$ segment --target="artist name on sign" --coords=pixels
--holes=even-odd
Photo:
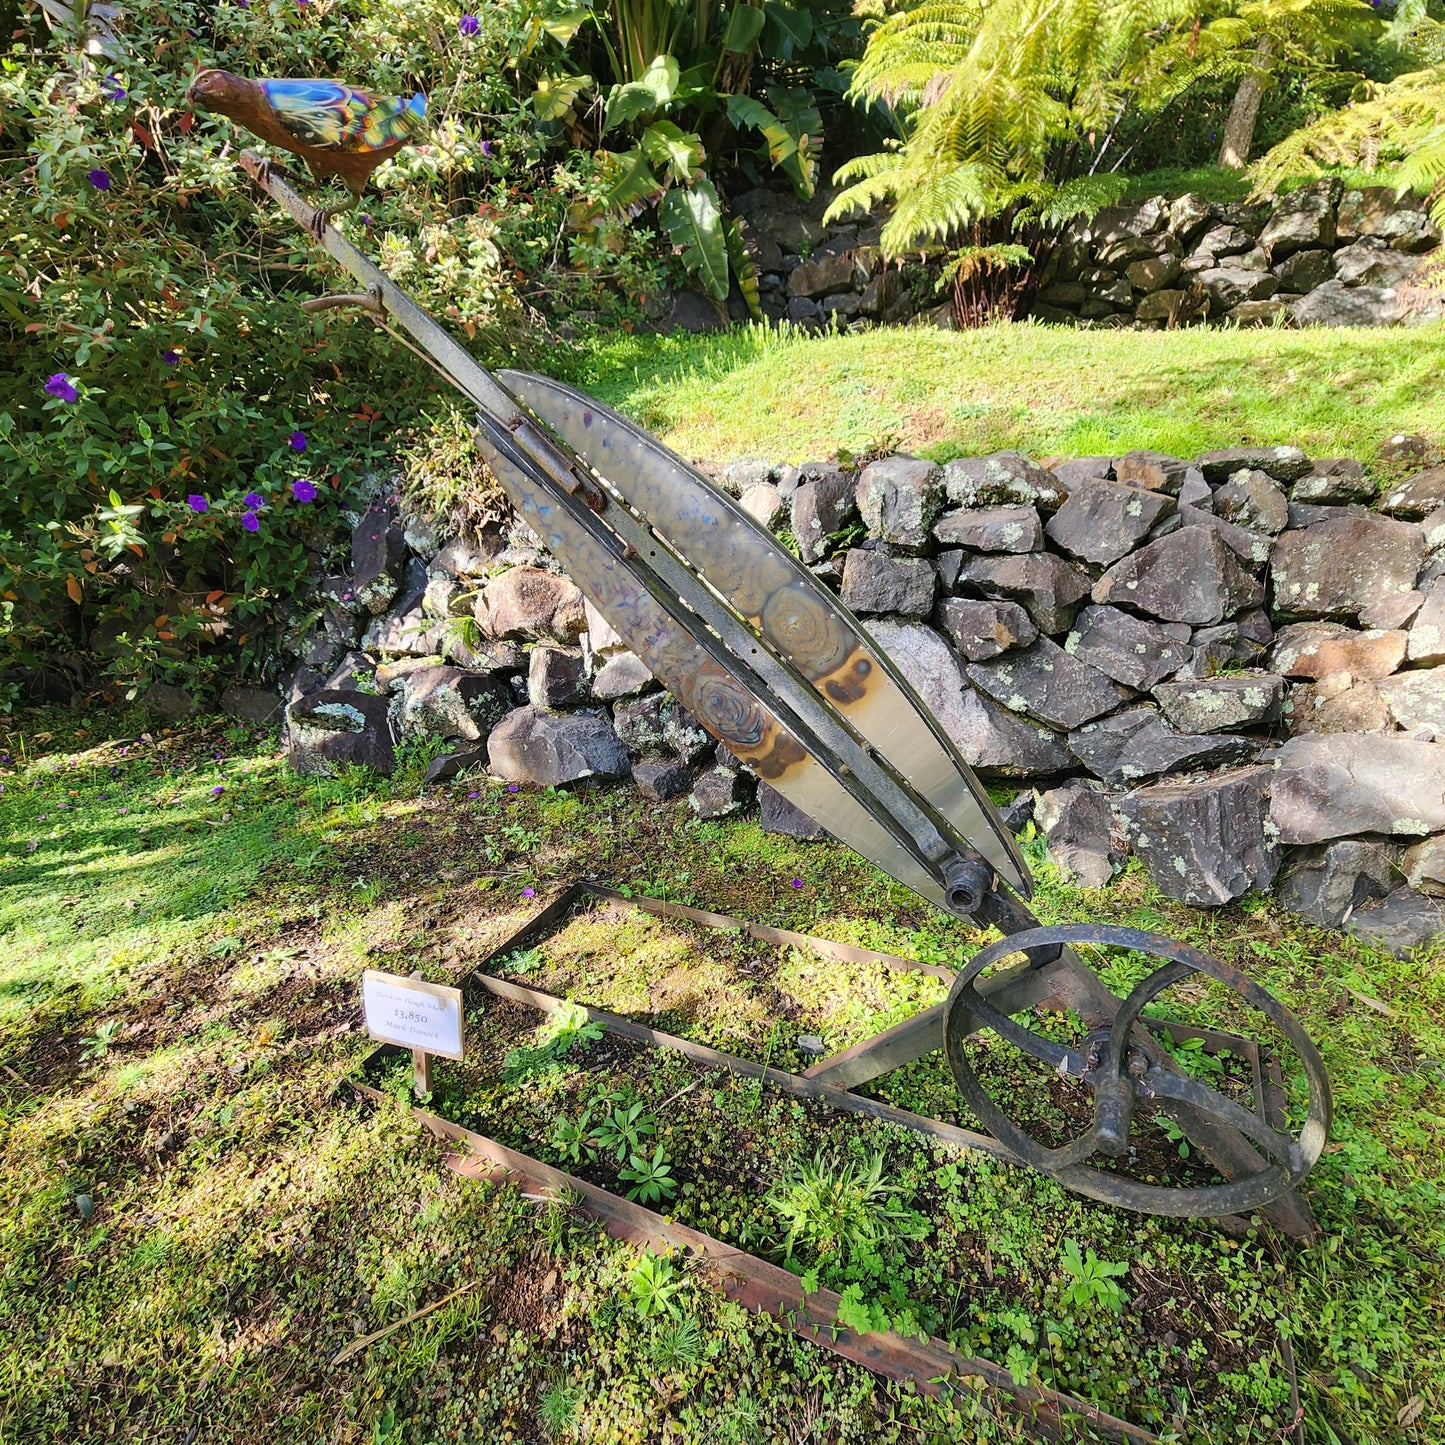
[[[463,1018],[461,990],[369,969],[363,976],[362,988],[365,1025],[369,1034],[378,1040],[456,1060],[463,1058]]]

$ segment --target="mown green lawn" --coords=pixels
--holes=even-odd
[[[456,1178],[399,1106],[361,1109],[339,1087],[369,1051],[358,1029],[358,979],[367,965],[454,980],[566,881],[585,872],[633,889],[932,961],[958,961],[979,942],[835,846],[776,839],[746,820],[705,824],[625,790],[533,794],[467,780],[423,791],[417,752],[393,780],[289,778],[268,735],[218,721],[145,734],[137,715],[54,712],[11,718],[0,783],[0,1441],[248,1441],[426,1445],[446,1441],[941,1441],[1012,1437],[1016,1432],[919,1399],[718,1300],[672,1262],[667,1310],[644,1313],[637,1255],[564,1209]],[[1337,1092],[1334,1141],[1307,1186],[1322,1238],[1306,1250],[1262,1230],[1237,1240],[1199,1223],[1141,1218],[1088,1203],[1031,1174],[887,1129],[808,1115],[784,1098],[595,1042],[535,1067],[513,1051],[545,1041],[530,1017],[500,1008],[474,1019],[473,1058],[437,1078],[438,1105],[547,1159],[562,1159],[555,1118],[624,1088],[644,1105],[672,1159],[677,1217],[765,1254],[780,1247],[783,1224],[762,1197],[827,1145],[833,1160],[883,1160],[892,1200],[927,1232],[887,1246],[884,1276],[863,1271],[868,1295],[1028,1377],[1051,1380],[1176,1439],[1220,1441],[1281,1439],[1289,1418],[1278,1336],[1294,1337],[1309,1441],[1433,1441],[1445,1436],[1445,1175],[1445,971],[1438,955],[1403,962],[1299,923],[1259,899],[1200,915],[1162,901],[1137,868],[1098,895],[1065,887],[1031,841],[1045,920],[1102,918],[1175,934],[1245,968],[1294,1008],[1322,1047]],[[796,1069],[800,1033],[844,1046],[932,1000],[934,981],[818,960],[737,940],[715,949],[686,929],[623,921],[599,932],[582,926],[508,969],[535,984]],[[1069,1297],[1069,1242],[1126,1265],[1122,1311]],[[890,1085],[906,1103],[951,1107],[946,1073],[924,1063]],[[331,1364],[344,1344],[399,1323],[385,1338]],[[1219,1017],[1201,993],[1179,1005],[1196,1022]]]
[[[1438,441],[1445,437],[1445,323],[1410,329],[1087,331],[1039,325],[1004,325],[957,333],[922,327],[819,337],[745,329],[713,337],[614,335],[587,348],[584,386],[653,429],[676,451],[717,462],[749,456],[787,463],[828,457],[839,446],[858,453],[893,447],[923,452],[939,459],[1015,447],[1036,457],[1111,454],[1148,447],[1184,456],[1238,444],[1296,444],[1318,458],[1345,455],[1372,462],[1380,441],[1395,431],[1420,431]]]

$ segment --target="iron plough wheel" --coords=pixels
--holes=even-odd
[[[1292,1189],[1315,1164],[1327,1139],[1330,1116],[1329,1086],[1320,1055],[1293,1014],[1264,989],[1237,970],[1201,952],[1158,935],[1123,927],[1067,925],[1036,928],[1008,936],[980,951],[956,978],[945,1009],[945,1050],[955,1081],[982,1125],[1024,1161],[1080,1194],[1120,1207],[1174,1217],[1214,1217],[1257,1209]],[[1298,1134],[1270,1125],[1263,1116],[1181,1070],[1141,1019],[1143,1009],[1169,987],[1197,974],[1226,986],[1278,1028],[1296,1054],[1308,1084],[1308,1113]],[[1080,1044],[1070,1047],[1036,1033],[990,1003],[976,985],[985,970],[1021,952],[1047,959],[1082,943],[1126,949],[1165,961],[1121,1000],[1111,1021],[1089,1020],[1087,1005],[1078,1009],[1094,1027]],[[1093,1095],[1092,1127],[1063,1146],[1047,1147],[1014,1122],[986,1091],[970,1057],[969,1039],[987,1030],[1060,1075],[1080,1081]],[[1110,1168],[1108,1162],[1128,1154],[1130,1127],[1139,1103],[1151,1104],[1194,1139],[1218,1127],[1235,1130],[1252,1145],[1259,1168],[1220,1185],[1170,1187],[1138,1181]],[[1059,997],[1071,1004],[1067,969],[1089,971],[1068,954]],[[1096,1003],[1102,988],[1090,975],[1087,998]]]

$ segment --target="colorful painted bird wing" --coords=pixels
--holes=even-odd
[[[328,80],[320,79],[262,80],[260,86],[277,121],[299,142],[318,149],[358,152],[377,150],[406,140],[421,127],[425,112],[425,96],[381,97]]]

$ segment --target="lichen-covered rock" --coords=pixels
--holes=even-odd
[[[1430,468],[1390,487],[1379,504],[1379,510],[1393,516],[1408,519],[1423,519],[1445,505],[1445,465]]]
[[[762,483],[751,487],[742,494],[739,502],[740,508],[765,528],[771,530],[778,526],[790,513],[789,503],[778,488],[770,484]]]
[[[1426,730],[1437,738],[1445,741],[1445,669],[1428,668],[1403,672],[1376,682],[1376,687],[1388,707],[1393,723],[1403,730],[1414,732]]]
[[[1191,657],[1190,630],[1187,625],[1152,622],[1111,607],[1092,605],[1083,609],[1063,645],[1066,651],[1128,688],[1147,691],[1188,663]]]
[[[1073,879],[1085,887],[1100,888],[1109,883],[1123,861],[1127,850],[1122,838],[1116,834],[1109,795],[1095,785],[1076,779],[1059,787],[1039,794],[1033,810],[1033,819],[1046,837],[1049,854],[1066,879]]]
[[[1112,474],[1119,482],[1129,486],[1176,496],[1194,468],[1187,460],[1151,449],[1136,449],[1113,459]]]
[[[1276,200],[1273,214],[1260,236],[1260,243],[1276,259],[1304,249],[1333,249],[1336,239],[1336,207],[1340,194],[1340,182],[1333,177],[1313,182]]]
[[[433,736],[474,741],[483,741],[494,726],[512,709],[511,693],[504,681],[489,674],[465,672],[455,666],[423,666],[398,675],[390,685],[393,694],[392,715],[397,731],[405,737]]]
[[[952,641],[960,657],[967,661],[979,661],[1030,645],[1040,634],[1022,607],[1009,601],[947,598],[940,601],[935,611],[934,622]]]
[[[775,470],[770,463],[762,459],[745,458],[733,461],[722,467],[718,480],[719,487],[733,498],[740,498],[751,488],[758,485],[773,484],[778,480]],[[796,488],[796,478],[792,484]]]
[[[592,683],[592,695],[599,701],[611,701],[639,694],[651,685],[654,679],[650,669],[633,653],[625,651],[611,655],[598,671]]]
[[[527,705],[510,713],[489,733],[488,754],[492,771],[508,781],[544,786],[558,786],[597,777],[624,777],[630,772],[627,753],[605,714],[575,713],[557,715]]]
[[[1171,773],[1241,762],[1254,756],[1258,747],[1247,739],[1226,735],[1181,735],[1170,728],[1152,706],[1141,706],[1122,711],[1069,732],[1068,749],[1088,770],[1109,784],[1135,784]]]
[[[761,781],[757,787],[757,800],[761,825],[765,831],[808,841],[824,840],[830,836],[824,828],[767,783]]]
[[[1066,500],[1069,490],[1058,475],[1043,468],[1016,451],[1006,451],[979,458],[960,458],[946,463],[943,473],[947,501],[955,507],[978,507],[1020,505],[1034,506],[1045,515],[1051,514]]]
[[[407,655],[421,657],[440,656],[448,638],[446,624],[425,614],[419,603],[407,611],[391,613],[372,622],[362,636],[361,645],[367,652],[385,655]]]
[[[1334,274],[1346,286],[1365,285],[1382,288],[1395,288],[1409,278],[1420,265],[1420,258],[1391,249],[1382,239],[1363,238],[1351,246],[1342,248],[1334,254]]]
[[[674,753],[667,739],[666,725],[677,705],[669,695],[658,692],[616,702],[612,710],[615,733],[627,749],[646,758],[670,757]]]
[[[1291,482],[1311,473],[1313,465],[1303,451],[1293,446],[1272,447],[1234,447],[1205,452],[1197,463],[1211,485],[1221,484],[1240,469],[1256,469],[1281,482]]]
[[[1046,527],[1049,538],[1064,551],[1084,561],[1106,566],[1120,559],[1142,542],[1156,522],[1176,509],[1174,500],[1168,495],[1119,482],[1086,481],[1077,485]],[[1127,458],[1119,463],[1128,466]]]
[[[1039,638],[1026,649],[966,667],[967,676],[976,686],[1012,711],[1026,713],[1038,720],[1062,728],[1072,728],[1115,708],[1130,695],[1127,691],[1044,636]]]
[[[1399,630],[1358,631],[1339,623],[1313,622],[1285,626],[1276,636],[1271,654],[1271,664],[1277,672],[1290,677],[1321,679],[1340,673],[1371,680],[1388,677],[1400,667],[1406,656],[1408,634]]]
[[[1349,838],[1296,850],[1289,859],[1277,886],[1276,897],[1285,909],[1323,927],[1338,928],[1358,905],[1387,896],[1393,884],[1393,854],[1398,850],[1380,838]]]
[[[351,591],[356,604],[374,615],[383,614],[394,600],[400,588],[402,571],[407,555],[407,547],[402,526],[386,512],[369,510],[354,528],[351,541]]]
[[[1298,685],[1292,688],[1286,707],[1292,735],[1387,732],[1395,730],[1389,709],[1375,683],[1367,680],[1356,680],[1346,673],[1327,677],[1314,686]]]
[[[1021,778],[1048,776],[1070,769],[1074,761],[1060,737],[1051,730],[1031,724],[1001,708],[965,685],[956,657],[942,637],[926,626],[883,620],[871,625],[870,634],[918,693],[967,763],[987,775]]]
[[[533,567],[520,566],[512,568],[487,584],[477,601],[476,618],[485,635],[496,639],[521,638],[577,644],[586,625],[582,593],[568,578]]]
[[[1445,896],[1445,836],[1434,836],[1406,849],[1399,865],[1409,886],[1419,891],[1436,897]]]
[[[829,538],[840,530],[856,509],[855,487],[851,478],[840,470],[835,469],[800,483],[792,497],[792,532],[798,544],[800,558],[806,565],[820,561],[830,549]]]
[[[1196,280],[1209,298],[1211,313],[1226,313],[1245,303],[1270,299],[1279,288],[1279,279],[1266,270],[1255,270],[1236,265],[1204,269],[1197,274]]]
[[[464,580],[485,577],[506,545],[499,527],[489,527],[479,534],[455,537],[447,542],[428,564],[428,570],[432,575]]]
[[[1144,547],[1114,565],[1093,587],[1093,602],[1135,609],[1165,621],[1204,625],[1215,624],[1241,610],[1258,605],[1263,596],[1263,586],[1213,528],[1206,526],[1187,526]]]
[[[1378,601],[1361,610],[1359,617],[1362,627],[1368,631],[1396,631],[1406,629],[1419,612],[1426,599],[1424,592],[1416,590]]]
[[[1242,469],[1233,474],[1214,494],[1213,509],[1216,515],[1236,525],[1273,535],[1285,530],[1289,519],[1289,506],[1286,494],[1267,473],[1254,469]]]
[[[395,771],[395,757],[387,698],[352,690],[325,689],[293,702],[287,709],[287,761],[293,771],[301,775],[333,776],[345,766],[362,765],[386,776]]]
[[[1278,721],[1282,712],[1286,685],[1282,677],[1265,672],[1162,683],[1153,689],[1153,694],[1170,723],[1184,733],[1212,733],[1257,727]]]
[[[1028,553],[1042,548],[1043,530],[1038,512],[1033,506],[1010,506],[955,510],[944,515],[934,523],[933,534],[938,542],[947,547],[961,547],[975,552],[994,553]]]
[[[1388,597],[1413,591],[1425,554],[1423,531],[1419,526],[1386,518],[1352,514],[1315,523],[1305,529],[1284,531],[1275,546],[1272,570],[1275,609],[1315,617],[1349,617]]]
[[[1299,479],[1292,486],[1290,496],[1292,501],[1304,504],[1336,504],[1370,500],[1375,494],[1375,484],[1365,476],[1363,465],[1356,460],[1342,458],[1315,461],[1310,474]]]
[[[529,702],[536,708],[555,710],[575,705],[585,700],[587,695],[586,676],[581,649],[539,644],[530,651],[527,684]]]
[[[845,607],[860,615],[896,614],[922,618],[932,613],[937,582],[936,571],[927,559],[912,557],[894,557],[881,550],[850,549],[846,557],[840,597]]]
[[[922,551],[928,546],[930,531],[944,504],[944,491],[941,468],[933,462],[907,456],[893,456],[868,464],[859,475],[856,488],[856,499],[859,512],[871,535],[892,546],[912,552]]]
[[[959,585],[976,589],[986,597],[1010,599],[1019,602],[1042,633],[1051,634],[1067,631],[1077,613],[1080,601],[1089,595],[1090,579],[1080,569],[1053,555],[1036,553],[1008,556],[980,556],[967,558],[959,572]]]
[[[1284,744],[1276,756],[1271,815],[1283,843],[1317,843],[1367,832],[1419,838],[1445,829],[1445,745],[1395,736],[1339,734],[1296,736]]]
[[[1268,889],[1279,868],[1279,855],[1269,818],[1270,768],[1258,766],[1232,770],[1187,783],[1166,782],[1143,788],[1119,800],[1119,811],[1128,820],[1130,846],[1146,866],[1155,885],[1169,897],[1194,906],[1211,907],[1224,905],[1252,889]]]
[[[1410,662],[1419,666],[1435,666],[1445,662],[1445,577],[1431,583],[1423,601],[1409,627],[1407,637],[1407,655]]]
[[[707,770],[696,778],[688,804],[698,817],[708,819],[728,816],[741,810],[750,801],[754,782],[745,774],[719,767]]]
[[[1335,271],[1334,257],[1330,251],[1322,248],[1313,248],[1294,251],[1272,269],[1284,291],[1302,293],[1313,289],[1331,277]]]
[[[1348,288],[1341,279],[1336,278],[1325,282],[1293,303],[1290,309],[1297,324],[1302,326],[1313,325],[1361,327],[1394,325],[1401,320],[1404,312],[1394,287],[1359,285]]]

